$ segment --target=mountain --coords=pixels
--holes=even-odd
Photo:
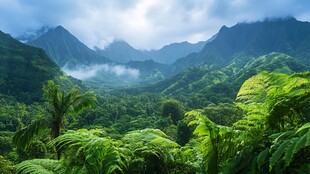
[[[42,100],[42,84],[48,80],[53,79],[57,82],[67,87],[71,85],[82,83],[77,80],[69,77],[64,74],[55,63],[51,61],[44,51],[44,50],[34,47],[26,45],[12,38],[11,36],[0,31],[0,94],[2,97],[6,96],[10,97],[14,97],[18,101],[29,103]]]
[[[95,51],[99,54],[109,58],[110,59],[117,62],[122,63],[127,63],[131,61],[142,61],[150,59],[150,57],[149,57],[140,51],[134,48],[127,43],[127,42],[119,40],[116,40],[109,44],[106,48],[102,49],[96,48],[97,49]]]
[[[174,43],[167,45],[160,49],[156,50],[152,50],[146,51],[148,50],[141,51],[134,48],[124,41],[116,40],[103,49],[96,48],[96,52],[99,54],[109,58],[114,61],[122,63],[127,63],[131,61],[143,61],[152,59],[156,62],[164,64],[170,64],[174,62],[178,59],[186,56],[192,53],[201,51],[204,46],[208,41],[201,41],[197,43],[193,44],[188,42]]]
[[[59,26],[50,30],[36,39],[26,44],[44,49],[51,59],[62,68],[64,67],[69,68],[73,68],[78,65],[85,65],[100,64],[104,63],[111,62],[108,58],[99,55],[85,45],[81,42],[67,30],[61,26]]]
[[[183,97],[192,98],[196,100],[200,97],[200,101],[214,102],[214,103],[231,101],[236,97],[237,91],[245,80],[264,71],[291,74],[297,72],[309,71],[310,67],[305,65],[295,58],[282,53],[272,52],[272,53],[251,59],[243,68],[239,68],[239,65],[235,62],[223,68],[214,70],[207,69],[206,66],[200,66],[192,67],[174,76],[153,85],[146,87],[127,90],[127,92],[134,94],[138,93],[149,92],[160,93],[166,95],[171,95],[177,97]],[[201,107],[208,105],[204,103]],[[218,99],[222,99],[224,101],[219,101]]]
[[[178,43],[174,43],[167,45],[162,48],[158,50],[144,51],[143,53],[153,59],[154,61],[165,64],[169,64],[173,63],[178,59],[186,56],[192,53],[198,52],[201,51],[204,46],[208,41],[201,41],[197,43],[193,44],[190,43],[185,41],[185,42]]]
[[[310,23],[297,21],[295,18],[276,19],[268,19],[263,21],[251,23],[239,23],[229,28],[224,25],[218,32],[216,37],[213,41],[206,43],[205,47],[199,53],[190,55],[186,57],[177,60],[173,65],[175,73],[179,72],[190,67],[200,65],[207,65],[207,68],[212,69],[217,69],[229,65],[234,59],[238,59],[239,65],[241,67],[245,65],[251,58],[260,56],[274,52],[284,53],[295,58],[306,65],[310,65]]]
[[[128,63],[126,65],[131,68],[138,69],[140,73],[140,78],[144,80],[142,80],[144,86],[147,84],[151,84],[165,79],[170,76],[170,74],[169,65],[158,63],[152,60],[147,60],[145,61],[131,61]]]

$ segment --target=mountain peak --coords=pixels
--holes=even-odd
[[[48,55],[61,67],[67,67],[72,68],[78,65],[86,65],[110,62],[106,57],[100,56],[90,49],[67,30],[63,27],[59,25],[55,28],[50,30],[46,33],[33,41],[27,44],[34,46],[39,47],[45,50]]]
[[[66,30],[67,31],[63,26],[59,25],[56,27],[55,26],[55,30]]]

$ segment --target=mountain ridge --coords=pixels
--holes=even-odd
[[[57,26],[56,28],[50,30],[35,40],[27,43],[27,44],[41,48],[45,50],[52,60],[58,64],[62,68],[64,67],[73,68],[77,65],[83,64],[86,65],[106,63],[111,62],[107,57],[101,56],[97,54],[80,41],[67,30],[61,26]]]

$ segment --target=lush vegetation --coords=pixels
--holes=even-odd
[[[251,24],[239,24],[231,28],[222,27],[216,38],[199,53],[180,59],[173,65],[163,65],[152,61],[138,62],[131,62],[131,66],[144,68],[146,82],[163,79],[167,76],[176,75],[154,85],[143,87],[104,92],[100,87],[87,88],[82,82],[67,76],[51,61],[42,50],[21,44],[7,35],[0,33],[0,107],[0,173],[113,173],[148,173],[152,174],[197,173],[310,173],[310,83],[308,37],[300,37],[299,32],[308,27],[308,23],[301,23],[292,18],[285,21],[268,21]],[[275,36],[266,31],[275,27],[284,29]],[[278,41],[273,45],[268,40],[273,38]],[[306,30],[300,33],[307,34],[310,30]],[[179,70],[187,69],[175,75]],[[293,33],[293,40],[288,33]],[[240,30],[245,31],[239,35]]]
[[[42,104],[37,103],[30,105],[20,104],[12,100],[2,99],[1,104],[1,163],[1,173],[9,173],[14,172],[23,173],[167,173],[306,173],[310,168],[310,137],[309,113],[310,95],[310,73],[298,73],[290,75],[263,72],[245,81],[239,91],[236,100],[232,103],[222,103],[208,105],[200,109],[194,109],[176,100],[149,93],[132,96],[124,93],[112,96],[97,96],[98,103],[94,105],[94,96],[90,93],[80,94],[75,87],[67,93],[51,81],[45,84],[43,88],[46,103]],[[79,115],[77,111],[89,106],[93,108],[84,111]],[[69,101],[78,101],[80,96],[80,101],[68,107]],[[54,130],[54,124],[59,128],[59,132]],[[55,117],[61,113],[62,117]],[[61,110],[66,107],[70,110]]]

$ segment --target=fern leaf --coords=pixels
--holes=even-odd
[[[27,149],[31,141],[35,136],[39,136],[40,135],[48,128],[48,124],[46,120],[45,119],[41,119],[33,122],[29,125],[28,126],[17,131],[13,137],[12,142],[19,148],[24,150]]]
[[[269,136],[270,139],[274,139],[273,140],[274,143],[280,141],[282,139],[284,139],[289,136],[295,133],[295,131],[293,130],[291,131],[282,132],[274,134],[273,134]]]
[[[269,148],[267,148],[261,152],[257,157],[257,161],[258,169],[260,169],[262,165],[266,162],[265,160],[267,156],[269,153]]]
[[[303,134],[305,135],[301,137],[297,142],[294,148],[293,153],[294,154],[298,152],[301,148],[305,147],[307,140],[307,134]]]
[[[272,155],[270,158],[270,162],[269,167],[270,171],[271,171],[274,165],[279,161],[282,156],[282,155],[285,151],[288,146],[291,142],[287,140],[283,142]]]
[[[285,161],[285,166],[289,166],[289,165],[293,158],[294,152],[295,147],[299,139],[300,138],[293,138],[292,140],[291,138],[291,143],[290,145],[287,149],[285,153],[284,159]]]
[[[309,129],[310,131],[310,123],[307,123],[305,124],[296,131],[296,134],[302,131],[302,130]]]
[[[16,173],[19,174],[52,174],[61,173],[61,166],[60,162],[56,160],[44,159],[35,159],[31,160],[28,160],[23,162],[16,165]]]
[[[306,134],[307,138],[307,141],[305,146],[310,146],[310,128]]]

